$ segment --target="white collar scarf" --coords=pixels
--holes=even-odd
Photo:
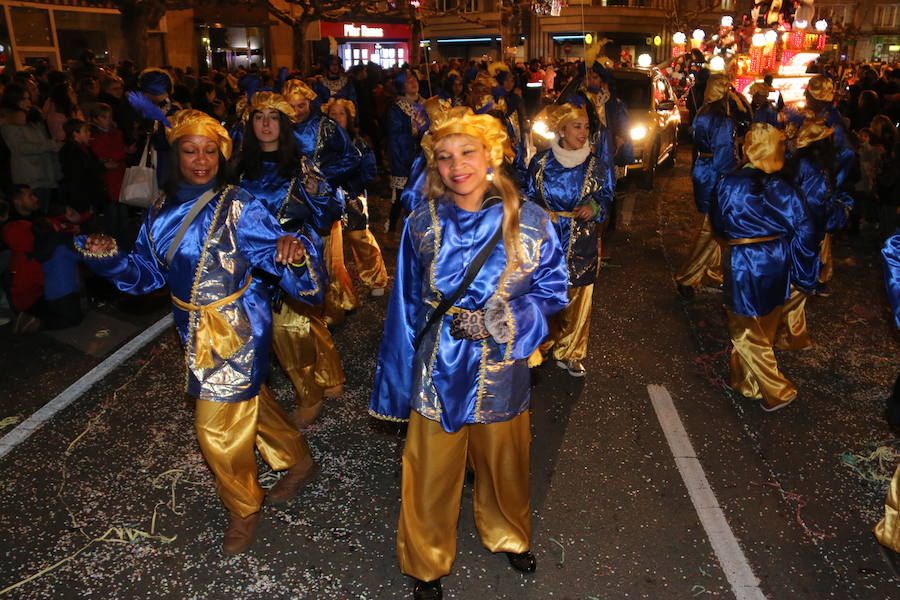
[[[570,150],[562,148],[558,139],[553,141],[551,148],[555,158],[564,168],[571,168],[580,165],[585,161],[590,153],[591,147],[590,143],[586,142],[582,148],[577,150]]]

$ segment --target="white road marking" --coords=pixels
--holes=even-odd
[[[626,229],[631,223],[635,201],[635,193],[626,194],[621,206],[619,213],[619,217],[617,225],[619,228]]]
[[[647,389],[654,409],[674,457],[676,465],[688,490],[692,502],[737,600],[767,600],[759,587],[759,579],[755,576],[749,563],[725,518],[696,455],[669,393],[665,387],[660,385],[648,385]]]
[[[168,314],[152,325],[119,349],[79,379],[0,439],[0,460],[16,446],[25,440],[56,414],[68,406],[140,349],[172,325],[172,315]]]

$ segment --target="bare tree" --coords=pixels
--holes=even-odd
[[[156,28],[167,9],[166,0],[111,0],[121,14],[121,21],[125,44],[126,56],[132,60],[141,68],[147,66],[149,39],[149,30]]]

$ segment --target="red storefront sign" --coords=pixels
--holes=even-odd
[[[411,31],[409,25],[390,23],[366,23],[344,22],[330,22],[320,21],[320,34],[322,38],[328,37],[354,39],[399,39],[408,40],[411,36]]]

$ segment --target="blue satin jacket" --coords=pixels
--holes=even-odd
[[[320,169],[329,183],[334,187],[340,178],[357,166],[359,158],[346,132],[333,119],[314,111],[306,120],[294,125],[294,136],[299,145],[301,152],[311,159],[315,166]]]
[[[392,177],[401,178],[407,178],[410,174],[410,168],[420,149],[419,143],[430,125],[429,120],[422,104],[410,101],[406,97],[401,97],[387,109],[386,126],[389,165]]]
[[[595,283],[599,262],[598,249],[599,224],[606,219],[613,196],[613,188],[607,165],[600,156],[591,153],[585,161],[579,165],[567,168],[560,164],[553,153],[551,147],[534,156],[530,164],[527,182],[527,197],[549,212],[557,235],[565,253],[569,286],[577,288]],[[594,202],[600,208],[593,220],[585,221],[555,213],[569,213],[579,206]]]
[[[489,423],[510,420],[530,407],[530,379],[527,359],[548,334],[547,318],[567,305],[566,272],[562,252],[546,213],[533,203],[523,202],[520,213],[520,238],[522,245],[522,263],[498,290],[498,282],[507,262],[502,241],[496,245],[472,284],[455,304],[465,310],[481,309],[495,296],[505,303],[506,321],[511,337],[507,343],[497,343],[492,337],[477,341],[453,338],[450,333],[451,315],[445,314],[414,351],[414,339],[441,298],[454,292],[463,279],[469,264],[502,224],[502,204],[476,212],[464,211],[447,199],[422,203],[405,222],[396,274],[378,357],[370,404],[370,415],[389,420],[406,420],[412,409],[428,419],[440,422],[444,430],[452,433],[468,423]]]
[[[114,283],[119,290],[132,294],[144,294],[167,286],[175,297],[195,305],[206,305],[232,295],[252,279],[247,290],[234,301],[218,309],[240,338],[241,346],[231,358],[225,359],[213,352],[213,367],[203,368],[196,367],[196,332],[199,321],[199,310],[185,311],[173,305],[174,321],[185,352],[188,394],[205,401],[239,402],[256,396],[268,373],[271,320],[269,287],[251,276],[254,269],[274,277],[288,294],[303,302],[321,303],[324,297],[323,268],[316,246],[306,237],[298,236],[307,251],[306,266],[286,267],[276,262],[276,241],[285,233],[262,203],[241,188],[227,187],[204,207],[188,228],[170,264],[166,264],[165,258],[173,239],[196,199],[183,202],[167,199],[150,208],[130,254],[118,252],[108,256],[98,256],[84,251],[84,236],[76,237],[76,246],[91,269]]]
[[[366,229],[368,225],[367,209],[364,205],[368,199],[367,187],[375,178],[377,174],[377,166],[375,154],[363,138],[357,136],[353,141],[354,148],[359,153],[360,159],[357,167],[338,183],[346,191],[345,212],[347,220],[346,230],[351,231],[360,231]]]
[[[753,168],[743,168],[721,179],[715,192],[716,196],[709,214],[712,226],[717,235],[727,241],[727,259],[723,259],[726,279],[726,300],[734,314],[746,316],[765,316],[788,299],[792,282],[805,290],[815,290],[818,274],[818,243],[814,229],[800,194],[786,181],[776,176],[764,174]],[[755,191],[755,179],[761,175],[762,193]]]
[[[328,235],[333,222],[341,218],[343,207],[340,196],[335,195],[322,173],[304,156],[295,178],[285,179],[278,172],[276,163],[263,161],[259,179],[242,178],[240,186],[266,205],[270,213],[289,231],[299,231],[302,225],[309,225],[314,232],[315,239],[320,240],[319,235]],[[311,179],[316,182],[318,190],[311,195],[306,188],[306,182]]]
[[[891,237],[887,239],[882,250],[882,254],[884,261],[885,282],[889,301],[893,311],[895,326],[900,330],[900,228]]]
[[[346,99],[352,101],[356,106],[357,102],[357,97],[356,90],[351,80],[346,75],[342,75],[337,79],[333,80],[326,77],[317,78],[312,87],[317,94],[316,102],[320,105],[328,101],[332,97]]]
[[[695,158],[691,173],[695,203],[698,211],[702,214],[708,213],[718,181],[721,177],[735,169],[738,164],[735,123],[729,116],[712,112],[707,109],[701,109],[692,123],[695,148]]]
[[[754,112],[753,117],[753,123],[767,123],[777,128],[781,129],[783,128],[779,120],[779,113],[770,102],[765,102],[761,107]]]
[[[804,194],[812,221],[816,229],[819,241],[824,238],[825,233],[838,231],[846,225],[849,213],[852,208],[853,200],[846,193],[835,190],[829,182],[826,171],[810,157],[803,156],[798,160],[795,183]],[[835,178],[835,186],[840,187],[840,175],[838,171]]]

